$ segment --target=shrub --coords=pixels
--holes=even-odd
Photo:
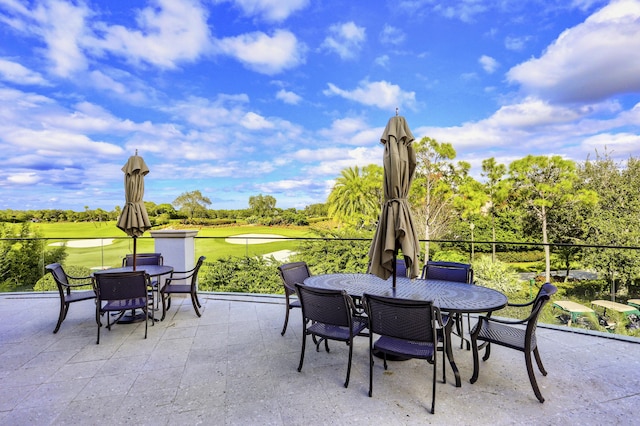
[[[479,256],[473,263],[475,281],[480,285],[498,290],[504,293],[519,291],[521,288],[521,281],[517,273],[510,268],[506,263],[497,260],[493,263],[490,256]]]

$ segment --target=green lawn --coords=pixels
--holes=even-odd
[[[68,239],[103,239],[115,238],[112,243],[106,239],[101,246],[79,248],[67,247],[67,265],[85,266],[90,268],[104,266],[120,266],[123,257],[133,250],[133,240],[116,227],[114,221],[98,223],[40,223],[35,226],[44,237],[53,239],[47,243],[72,241]],[[225,237],[249,234],[269,234],[290,237],[308,237],[313,236],[307,227],[273,227],[244,225],[246,226],[212,227],[200,228],[196,237],[196,256],[204,255],[209,260],[229,256],[251,256],[262,255],[281,250],[295,250],[298,242],[285,240],[258,244],[231,244],[224,241]],[[137,240],[137,252],[154,252],[154,239],[150,237],[151,233],[147,232]]]

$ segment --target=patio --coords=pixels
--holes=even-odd
[[[101,333],[101,345],[95,345],[94,304],[90,301],[73,304],[57,335],[52,334],[59,308],[57,294],[0,294],[0,425],[127,423],[144,424],[287,425],[310,424],[493,424],[630,424],[640,406],[640,339],[617,340],[608,335],[571,333],[554,326],[537,329],[541,356],[549,374],[545,378],[535,371],[546,402],[540,405],[530,388],[522,353],[495,346],[488,362],[481,362],[479,381],[471,386],[472,352],[455,348],[454,352],[462,377],[462,388],[455,388],[451,369],[447,367],[447,384],[438,383],[435,415],[429,414],[431,372],[424,361],[391,362],[385,374],[381,361],[374,364],[374,398],[368,398],[368,338],[358,338],[354,347],[354,358],[349,389],[343,387],[348,348],[332,341],[330,354],[308,345],[302,372],[297,373],[300,349],[300,311],[293,310],[285,337],[279,336],[284,315],[284,297],[201,293],[203,316],[196,318],[189,300],[176,297],[165,321],[150,325],[148,339],[143,340],[143,324],[118,325]]]

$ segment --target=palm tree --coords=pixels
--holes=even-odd
[[[378,217],[380,210],[380,196],[382,184],[382,167],[374,165],[370,165],[360,170],[357,166],[347,168],[341,171],[341,175],[337,179],[327,201],[329,216],[342,223],[360,228],[374,224]]]

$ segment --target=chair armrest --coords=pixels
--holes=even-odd
[[[535,299],[532,300],[526,303],[507,303],[507,306],[516,307],[524,307],[532,305],[535,301]]]
[[[481,320],[485,320],[489,322],[493,322],[498,323],[512,325],[523,324],[527,322],[528,318],[522,320],[512,319],[506,320],[508,319],[502,319],[491,317],[484,316],[480,316],[479,319]]]
[[[76,287],[80,287],[90,285],[94,284],[93,283],[93,277],[89,276],[83,277],[76,277],[67,275],[68,284],[63,284],[63,286],[71,288]],[[70,281],[84,281],[82,282],[73,282],[73,283]]]

